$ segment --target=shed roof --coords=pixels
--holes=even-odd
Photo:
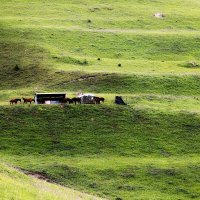
[[[53,92],[55,93],[51,92],[53,93],[35,93],[35,95],[51,95],[49,94],[53,95],[54,94],[58,94],[65,95],[67,93],[61,92]]]
[[[79,97],[88,96],[93,96],[91,97],[96,96],[94,94],[90,93],[87,93],[79,95]]]

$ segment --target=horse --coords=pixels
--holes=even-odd
[[[16,99],[11,99],[10,102],[10,104],[14,104],[13,103],[17,104],[17,103]]]
[[[102,101],[104,104],[105,99],[102,97],[94,97],[94,100],[96,104],[100,104]]]
[[[21,99],[20,98],[16,98],[18,99],[14,99],[18,102],[18,100],[21,104]]]
[[[77,97],[73,97],[75,98],[72,98],[72,101],[76,104],[77,103],[81,104],[81,98]]]
[[[24,102],[24,103],[28,103],[28,101],[31,105],[32,101],[34,102],[36,101],[32,98],[22,98]]]
[[[11,99],[10,102],[10,104],[15,104],[13,103],[17,104],[19,100],[21,104],[21,99]]]
[[[101,97],[100,97],[99,96],[100,103],[102,101],[104,104],[105,98]]]
[[[74,101],[70,98],[64,98],[63,101],[63,103],[67,103],[72,104],[73,102]]]
[[[17,100],[15,99],[11,99],[10,102],[10,104],[15,104],[13,103],[17,104]]]

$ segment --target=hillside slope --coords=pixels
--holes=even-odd
[[[200,48],[199,0],[156,0],[152,1],[140,0],[83,0],[34,0],[30,1],[18,0],[1,0],[0,7],[0,147],[0,160],[9,164],[43,176],[57,183],[111,199],[137,200],[170,200],[179,199],[184,200],[200,198],[200,133]],[[35,92],[66,92],[69,97],[73,97],[79,92],[90,92],[106,98],[104,105],[38,106],[30,105],[9,105],[9,100],[13,98],[32,97]],[[2,180],[10,180],[9,187],[11,191],[16,192],[12,174],[17,173],[0,164],[0,186],[4,199],[14,194],[3,189],[7,187]],[[27,185],[29,191],[20,190],[23,198],[32,198],[41,188],[33,186],[31,180],[20,173],[19,178],[26,179],[19,186],[22,190],[23,183]],[[114,105],[114,99],[116,95],[122,95],[129,106],[122,107]],[[165,17],[157,18],[153,15],[159,12],[163,13]],[[44,192],[44,198],[57,199],[56,195],[49,196]],[[5,176],[6,170],[14,172]]]
[[[49,183],[43,180],[38,180],[37,178],[29,177],[21,172],[20,172],[13,168],[1,163],[0,166],[0,199],[2,200],[6,200],[10,199],[15,200],[19,199],[22,200],[36,200],[34,199],[43,200],[53,200],[51,199],[60,200],[68,199],[71,200],[77,199],[84,200],[102,200],[102,199],[82,193],[76,191],[71,189],[65,188],[55,184]]]
[[[0,88],[4,93],[0,97],[1,104],[13,97],[31,96],[36,91],[59,91],[76,92],[80,91],[87,92],[122,94],[142,93],[182,95],[187,96],[199,96],[199,37],[200,33],[198,20],[200,16],[198,10],[199,0],[169,1],[160,0],[147,2],[135,0],[131,1],[86,1],[82,3],[78,1],[42,1],[36,0],[29,2],[18,0],[2,1],[1,7],[0,22],[1,27],[0,34],[0,77],[1,81]],[[153,16],[156,12],[162,12],[167,16],[163,19],[158,19]]]
[[[1,136],[0,144],[1,148],[0,153],[1,159],[32,172],[38,173],[56,182],[90,192],[94,192],[99,195],[105,195],[113,199],[119,197],[123,199],[182,199],[199,198],[200,163],[199,154],[200,136],[199,131],[200,115],[193,113],[166,113],[148,109],[142,110],[125,108],[116,106],[101,106],[81,105],[79,106],[68,106],[64,108],[57,106],[38,106],[28,107],[20,106],[11,108],[9,107],[1,107],[1,126],[4,130]]]

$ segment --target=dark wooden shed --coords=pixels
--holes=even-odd
[[[59,104],[63,102],[63,101],[66,97],[66,93],[36,93],[34,99],[35,97],[35,104]]]

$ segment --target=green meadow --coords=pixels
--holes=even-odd
[[[144,200],[184,200],[200,198],[200,86],[200,14],[199,10],[200,4],[199,0],[122,0],[84,0],[55,1],[49,0],[1,0],[0,5],[0,140],[0,199],[6,200],[53,199],[83,199]],[[105,97],[105,103],[100,105],[26,105],[22,104],[14,105],[8,105],[11,98],[33,97],[35,92],[66,92],[69,97],[74,97],[79,91],[93,93],[99,96]],[[114,105],[115,95],[123,96],[127,106]],[[164,13],[164,18],[155,18],[154,13]],[[37,180],[37,176],[41,176],[46,180]],[[29,176],[33,173],[36,177]]]
[[[36,199],[49,200],[53,199],[58,200],[65,200],[67,195],[67,199],[72,200],[76,199],[91,200],[91,199],[96,200],[100,200],[102,199],[98,198],[67,188],[41,180],[39,180],[33,176],[34,177],[29,177],[23,174],[23,173],[16,169],[1,162],[0,167],[0,174],[1,182],[0,186],[1,198],[2,200],[13,199],[28,200],[26,199],[34,200]]]

